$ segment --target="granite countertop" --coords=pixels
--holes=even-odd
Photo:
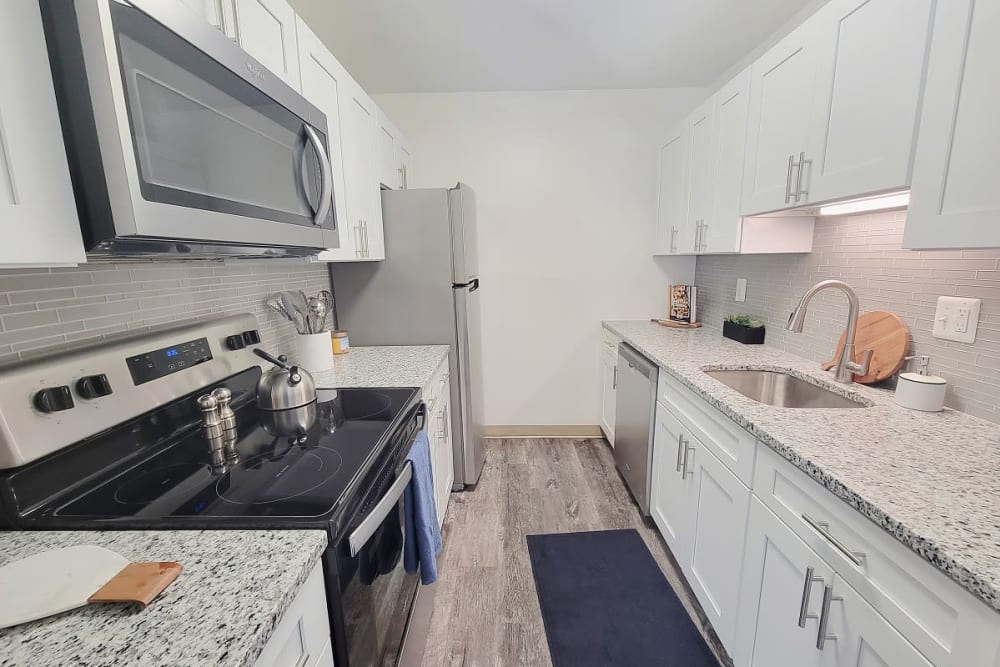
[[[334,369],[312,373],[317,388],[325,389],[357,387],[424,387],[449,351],[449,345],[427,345],[423,346],[386,346],[352,347],[346,355],[335,355]]]
[[[215,665],[252,666],[327,545],[326,533],[319,531],[218,531],[0,532],[0,565],[51,549],[81,544],[94,544],[117,552],[134,561],[178,561],[185,567],[178,578],[145,609],[126,604],[95,604],[0,631],[0,665],[41,667],[53,665],[121,666]]]
[[[765,345],[743,345],[723,338],[717,330],[671,330],[646,321],[609,321],[604,325],[810,476],[996,610],[1000,611],[1000,425],[947,409],[939,413],[916,412],[896,405],[891,391],[859,385],[838,385],[814,362]],[[757,403],[702,372],[707,366],[722,369],[750,368],[783,370],[872,405],[864,409],[786,409]]]

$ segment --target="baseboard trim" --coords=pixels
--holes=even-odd
[[[482,427],[482,435],[486,438],[600,438],[604,436],[600,426],[594,425],[494,425]]]

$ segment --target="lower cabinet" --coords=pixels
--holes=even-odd
[[[331,634],[322,567],[320,563],[315,566],[285,614],[278,622],[271,636],[255,663],[255,667],[332,667],[334,663],[331,645]]]
[[[601,385],[602,399],[601,428],[612,447],[614,446],[615,417],[616,412],[617,370],[617,356],[602,345],[601,356]]]
[[[439,526],[443,524],[454,480],[454,466],[453,439],[451,431],[451,396],[449,358],[446,358],[432,375],[431,379],[423,389],[423,398],[427,406],[427,415],[426,430],[429,439],[435,503],[437,510]]]
[[[751,491],[710,451],[690,432],[664,404],[658,403],[656,409],[656,428],[654,436],[654,463],[651,513],[712,625],[726,649],[732,651],[739,593],[743,540]]]

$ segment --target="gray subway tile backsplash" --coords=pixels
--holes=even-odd
[[[0,365],[41,354],[62,344],[93,340],[130,331],[139,331],[188,319],[251,312],[256,316],[262,332],[262,346],[282,353],[294,355],[294,328],[264,305],[267,294],[287,289],[300,289],[311,292],[330,288],[326,265],[299,259],[261,261],[239,260],[223,262],[104,263],[67,268],[37,269],[0,269]]]
[[[763,320],[767,328],[766,343],[820,362],[831,358],[846,318],[846,300],[838,293],[823,293],[812,302],[803,334],[792,334],[783,329],[788,316],[803,292],[812,284],[825,278],[843,279],[858,290],[862,311],[885,310],[897,313],[910,327],[913,354],[931,355],[931,372],[949,378],[948,406],[1000,423],[1000,249],[931,251],[909,251],[901,248],[906,211],[818,219],[812,254],[699,256],[696,269],[699,315],[707,327],[720,328],[723,317],[730,312],[745,312]],[[932,338],[931,333],[938,296],[965,296],[983,299],[976,343],[970,345]],[[748,278],[747,303],[734,302],[736,278]]]

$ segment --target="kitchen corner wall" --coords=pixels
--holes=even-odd
[[[264,305],[264,298],[271,293],[287,289],[301,289],[311,292],[330,288],[326,264],[311,264],[301,259],[276,259],[263,261],[246,260],[89,264],[73,268],[0,270],[0,365],[44,353],[43,348],[58,347],[65,343],[98,339],[128,331],[138,331],[183,320],[249,312],[256,314],[262,333],[262,347],[294,356],[294,327]]]
[[[415,152],[412,187],[450,187],[461,179],[477,192],[484,361],[485,425],[597,425],[600,413],[600,362],[601,319],[649,318],[665,313],[666,284],[693,279],[693,257],[653,258],[649,252],[656,209],[656,146],[662,130],[705,97],[704,89],[656,90],[529,92],[376,95],[376,101],[408,137]]]
[[[843,294],[830,291],[820,294],[810,305],[803,334],[793,334],[784,329],[788,316],[805,290],[820,279],[838,278],[852,285],[858,293],[862,311],[885,310],[898,314],[911,329],[912,353],[931,356],[931,372],[949,379],[947,405],[994,422],[1000,422],[1000,257],[1000,249],[959,251],[911,251],[900,248],[906,211],[817,219],[813,253],[804,255],[714,256],[698,258],[696,270],[699,316],[708,327],[719,328],[726,313],[745,312],[766,322],[766,344],[821,362],[831,358],[846,321],[847,307]],[[977,339],[973,345],[935,339],[930,336],[938,295],[971,297],[983,299]],[[747,303],[734,302],[736,278],[748,279]]]

